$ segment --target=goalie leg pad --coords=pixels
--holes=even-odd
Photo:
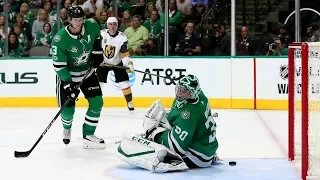
[[[122,139],[121,143],[118,148],[118,157],[129,164],[143,168],[149,170],[153,172],[163,172],[176,171],[180,171],[188,169],[187,165],[183,161],[181,157],[174,152],[162,145],[153,142],[143,138],[131,134],[127,132],[125,132]]]

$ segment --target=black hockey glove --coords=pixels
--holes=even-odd
[[[73,82],[63,82],[62,86],[64,90],[67,97],[73,100],[76,100],[80,92],[80,91],[77,87],[77,85]]]
[[[93,50],[91,53],[90,59],[89,61],[89,65],[95,68],[99,67],[100,65],[101,64],[102,64],[104,60],[103,56],[103,52],[102,50],[100,51]]]
[[[100,36],[96,39],[95,39],[91,53],[89,63],[89,65],[95,68],[99,67],[100,64],[103,63],[104,59],[103,55],[103,51],[101,43],[102,37]]]

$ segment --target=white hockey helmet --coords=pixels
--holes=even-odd
[[[112,23],[117,23],[118,25],[118,21],[116,17],[109,17],[107,20],[106,24],[107,22],[107,24]]]

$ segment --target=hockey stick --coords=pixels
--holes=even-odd
[[[17,158],[28,157],[38,144],[47,132],[51,127],[52,125],[60,115],[63,109],[64,110],[68,104],[72,99],[70,98],[68,98],[66,102],[63,104],[58,112],[49,124],[44,131],[40,136],[36,142],[29,151],[20,151],[22,152],[16,151],[14,152],[14,156]],[[80,87],[93,69],[93,67],[90,67],[88,71],[86,73],[84,77],[77,87],[78,90]]]
[[[144,74],[152,75],[153,76],[160,77],[165,79],[169,79],[171,81],[177,81],[181,79],[183,77],[172,78],[168,76],[164,76],[156,74],[150,73],[135,69],[134,71]],[[108,64],[103,64],[102,66],[112,67],[122,69],[126,69],[126,70],[130,68],[123,66],[119,66]]]

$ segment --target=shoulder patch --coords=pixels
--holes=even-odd
[[[55,42],[59,42],[61,40],[61,36],[58,34],[54,36],[54,40]]]
[[[180,113],[181,118],[185,120],[188,120],[190,117],[190,111],[186,110],[184,110],[184,111]]]

